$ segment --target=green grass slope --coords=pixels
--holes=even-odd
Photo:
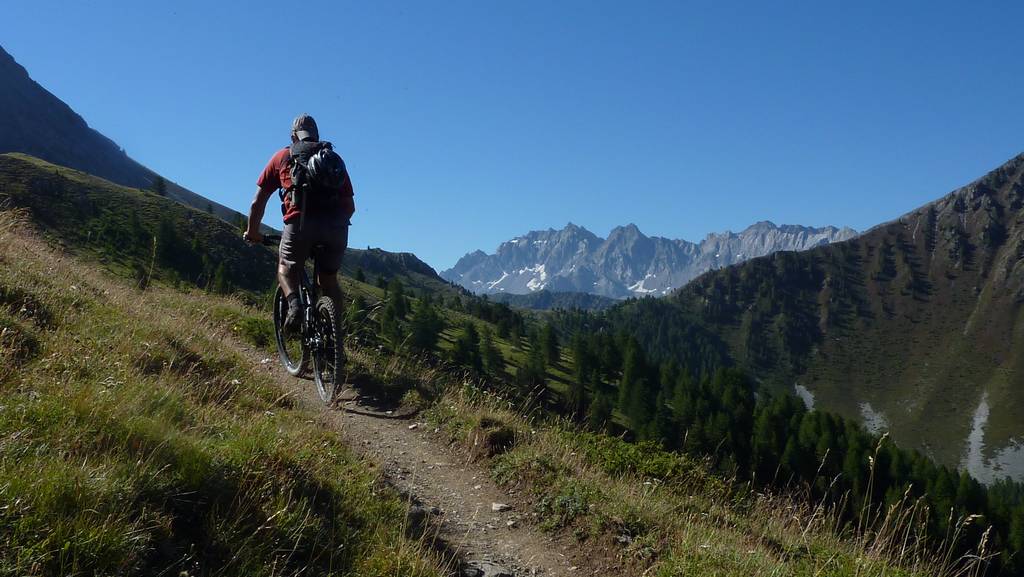
[[[439,575],[439,566],[421,544],[403,535],[405,508],[400,499],[377,485],[374,475],[311,413],[294,404],[230,345],[231,330],[212,310],[246,310],[239,302],[198,292],[152,287],[145,291],[55,251],[34,234],[24,212],[0,211],[0,354],[0,575],[300,575]]]
[[[0,200],[29,210],[33,221],[70,252],[97,259],[110,270],[127,273],[138,281],[183,281],[206,287],[219,280],[222,289],[236,288],[253,292],[264,292],[274,281],[276,257],[267,248],[250,246],[243,241],[237,228],[211,214],[191,208],[150,192],[124,187],[90,175],[20,154],[2,154],[0,158]]]
[[[72,253],[98,260],[109,270],[131,276],[138,282],[182,282],[221,292],[238,290],[262,295],[275,285],[276,255],[267,247],[247,245],[242,239],[237,226],[206,212],[183,205],[148,191],[124,187],[79,171],[59,166],[22,154],[0,154],[0,202],[29,209],[33,220],[51,237]],[[396,277],[416,292],[428,292],[453,297],[464,293],[439,277],[433,269],[410,253],[392,253],[378,249],[350,249],[343,263],[343,273],[354,278],[360,270],[371,284],[381,277],[388,281]]]

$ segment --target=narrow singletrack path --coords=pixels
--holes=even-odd
[[[534,514],[520,497],[504,490],[493,482],[486,467],[470,461],[464,452],[448,443],[444,435],[413,415],[405,418],[383,418],[361,410],[355,412],[324,407],[310,380],[292,378],[281,368],[275,354],[271,359],[243,345],[237,345],[279,383],[280,387],[303,405],[320,410],[324,420],[338,431],[349,446],[380,471],[382,479],[411,501],[411,517],[426,518],[426,538],[434,538],[441,549],[454,555],[460,564],[452,573],[460,577],[494,577],[608,575],[622,575],[620,567],[604,565],[587,546],[567,537],[554,537],[542,531],[536,524]]]

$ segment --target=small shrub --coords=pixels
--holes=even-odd
[[[542,517],[541,527],[546,530],[552,531],[568,526],[578,517],[589,511],[590,504],[599,496],[595,489],[576,479],[565,479],[556,490],[542,497],[536,505],[537,511]]]
[[[269,319],[264,319],[253,317],[247,317],[240,320],[236,326],[238,334],[247,342],[259,348],[268,348],[275,340],[273,324]]]

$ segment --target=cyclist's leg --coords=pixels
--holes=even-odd
[[[285,224],[279,249],[278,281],[286,298],[298,289],[300,273],[309,254],[311,246],[308,240],[309,235],[298,234],[296,230],[297,224]]]
[[[317,282],[322,294],[331,297],[340,306],[342,296],[342,292],[337,277],[337,271],[331,273],[321,270],[319,273]]]
[[[348,237],[348,223],[332,223],[324,229],[324,233],[318,239],[323,248],[316,254],[318,273],[317,282],[323,294],[331,297],[339,308],[341,307],[342,293],[337,277],[347,245]]]

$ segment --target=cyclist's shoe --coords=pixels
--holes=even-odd
[[[284,322],[284,327],[285,331],[293,334],[299,332],[301,327],[302,317],[301,303],[297,295],[293,293],[288,299],[288,310]]]

